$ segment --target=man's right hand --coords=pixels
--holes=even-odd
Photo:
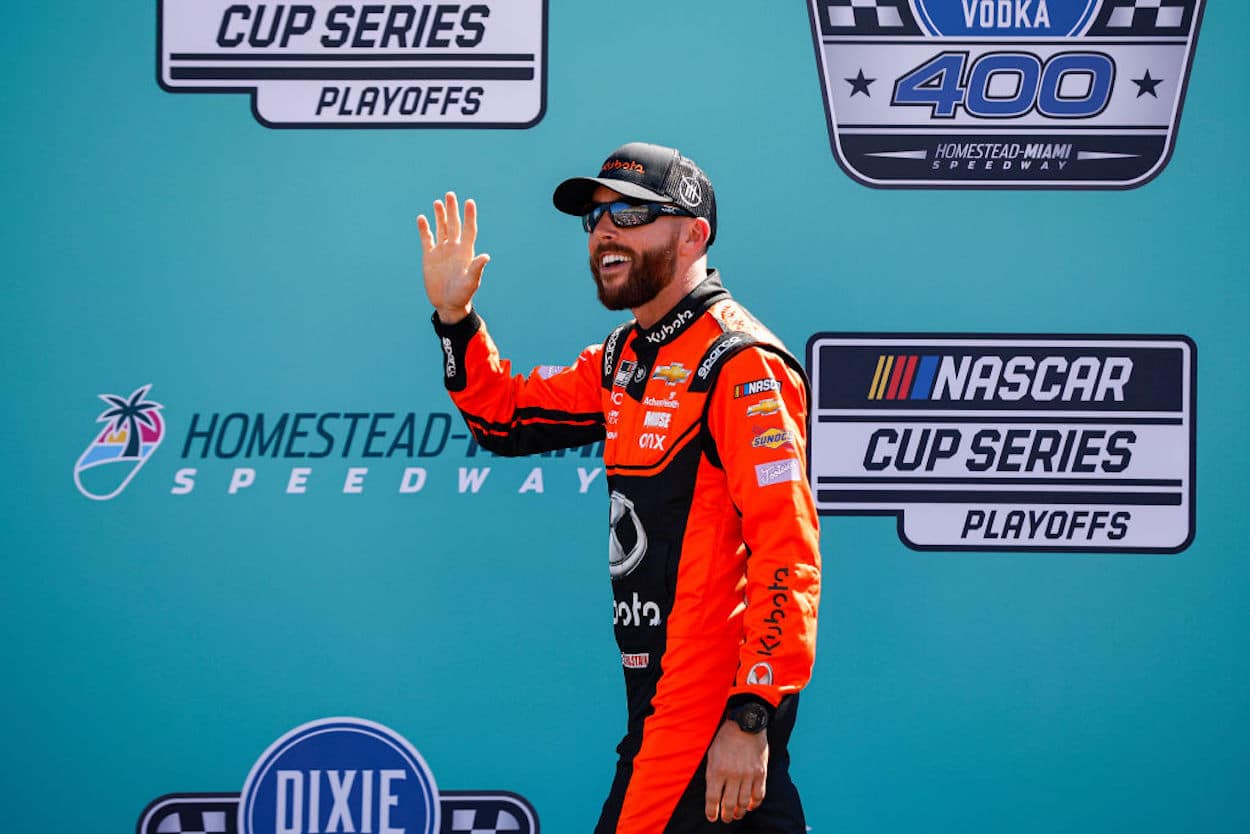
[[[417,223],[423,250],[423,270],[425,289],[443,324],[453,324],[468,316],[472,308],[472,299],[480,285],[484,268],[490,258],[488,254],[473,255],[477,231],[476,206],[472,199],[466,200],[464,208],[464,221],[462,226],[456,195],[449,191],[443,200],[433,202],[435,225],[433,231],[425,215],[418,216]]]

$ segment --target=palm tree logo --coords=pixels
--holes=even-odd
[[[103,430],[85,449],[74,467],[75,483],[82,494],[97,501],[111,499],[121,492],[163,440],[166,428],[159,414],[162,404],[146,399],[152,385],[148,384],[137,389],[126,398],[112,393],[97,395],[109,406],[96,420],[107,424]],[[92,474],[83,478],[89,470]]]

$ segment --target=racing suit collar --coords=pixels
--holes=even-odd
[[[652,351],[675,339],[709,307],[714,303],[730,295],[721,283],[718,271],[714,269],[709,269],[706,277],[652,327],[645,329],[636,326],[637,334],[632,343],[638,353],[643,346],[649,347]]]

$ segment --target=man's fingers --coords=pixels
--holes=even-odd
[[[734,819],[742,819],[746,812],[756,807],[751,802],[751,796],[754,792],[750,779],[742,779],[737,787],[737,793],[735,797]]]
[[[422,246],[423,252],[427,254],[433,249],[434,243],[433,234],[428,221],[424,215],[418,215],[416,222]]]
[[[739,784],[731,777],[725,781],[723,792],[720,803],[720,821],[728,823],[742,816],[737,807],[739,791]]]
[[[448,238],[448,233],[447,214],[446,209],[442,201],[436,200],[433,205],[433,210],[435,221],[435,237],[438,242],[445,242]]]
[[[751,801],[748,810],[753,810],[761,805],[766,795],[766,780],[763,776],[759,776],[753,783],[751,794]]]
[[[751,780],[716,779],[709,777],[708,785],[705,797],[705,816],[711,822],[720,821],[726,823],[741,819],[749,812],[757,808],[764,798],[764,783],[762,778]]]
[[[446,195],[446,205],[448,228],[448,239],[454,241],[459,241],[461,233],[461,223],[456,194],[449,191]]]
[[[472,247],[475,242],[477,234],[477,213],[476,204],[473,199],[466,199],[464,206],[464,221],[462,237],[462,241]]]
[[[720,813],[721,799],[724,786],[723,780],[714,778],[709,773],[707,783],[707,787],[705,795],[705,815],[709,822],[715,822]]]

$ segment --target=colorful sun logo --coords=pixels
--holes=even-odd
[[[161,443],[165,433],[165,425],[159,414],[162,404],[145,399],[150,389],[151,384],[138,388],[127,398],[111,394],[97,395],[110,406],[96,420],[107,424],[102,432],[86,447],[74,467],[75,484],[83,495],[94,500],[109,500],[120,493]]]

